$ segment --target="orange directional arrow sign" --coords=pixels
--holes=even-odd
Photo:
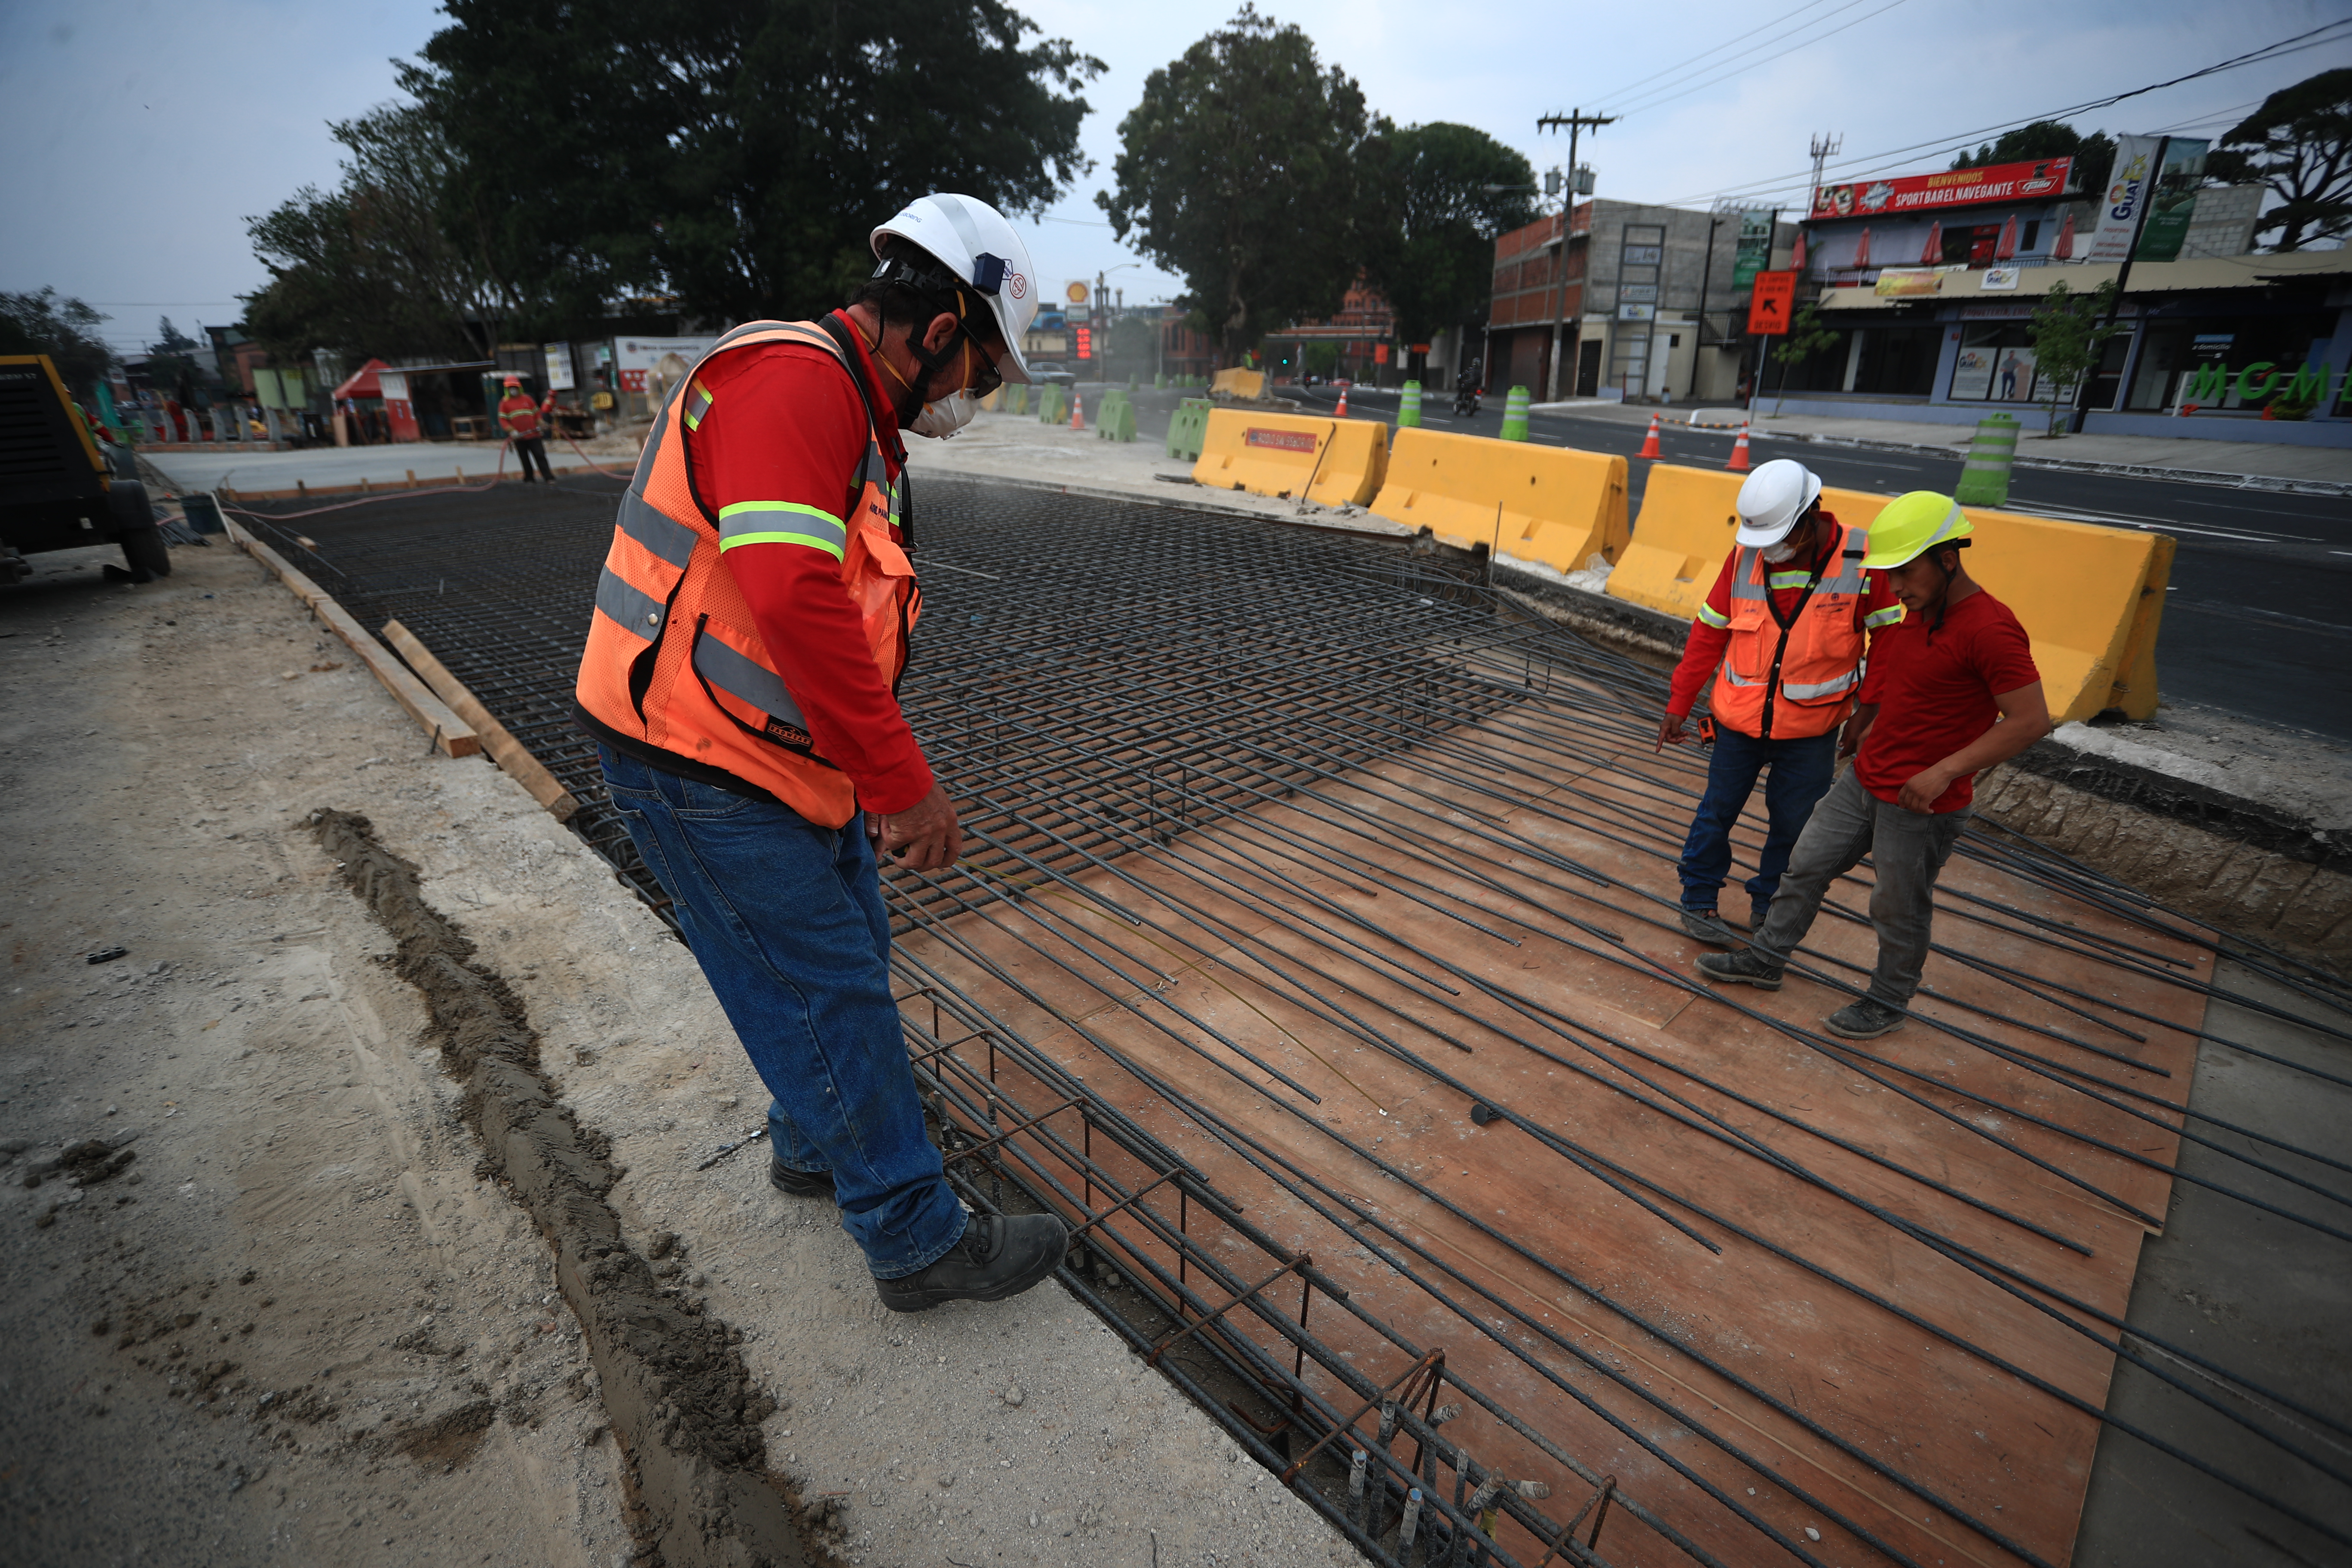
[[[1759,271],[1755,278],[1748,329],[1751,334],[1784,334],[1789,331],[1797,275],[1794,270]]]

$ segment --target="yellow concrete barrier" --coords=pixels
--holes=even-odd
[[[1309,500],[1328,506],[1367,503],[1379,489],[1388,459],[1387,427],[1381,424],[1219,408],[1209,411],[1201,455],[1192,474],[1196,483],[1218,489],[1240,489],[1254,494]]]
[[[1370,510],[1410,529],[1428,526],[1438,540],[1460,548],[1485,544],[1503,558],[1538,563],[1565,573],[1583,569],[1595,553],[1614,563],[1627,542],[1627,460],[1623,458],[1415,428],[1401,428],[1389,456],[1386,480]]]
[[[2138,720],[2154,716],[2157,701],[2156,644],[2175,545],[2168,536],[1991,509],[1968,508],[1975,531],[1965,562],[1971,575],[2011,608],[2028,632],[2053,721],[2084,720],[2113,708]],[[1633,539],[1606,584],[1608,595],[1684,617],[1696,616],[1732,546],[1739,475],[1661,464],[1653,467]],[[1891,496],[1833,488],[1823,489],[1822,506],[1846,525],[1867,527]]]
[[[1238,398],[1255,401],[1264,398],[1266,373],[1238,368],[1230,368],[1216,372],[1211,385],[1212,395],[1223,394]]]

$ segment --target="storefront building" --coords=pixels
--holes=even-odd
[[[1788,265],[1797,228],[1769,209],[1710,213],[1597,198],[1498,237],[1488,331],[1486,386],[1497,394],[1513,385],[1527,385],[1538,402],[1551,396],[1668,403],[1728,399],[1736,395],[1746,369],[1745,311],[1756,271]],[[1550,359],[1555,330],[1562,345],[1557,382]]]
[[[2043,429],[2055,388],[2038,372],[2030,318],[2054,284],[2083,296],[2120,274],[2119,246],[2096,243],[2097,205],[2073,190],[2067,159],[1822,188],[1806,227],[1799,300],[1811,299],[1828,340],[1795,365],[1769,364],[1762,389],[1766,406],[1790,413],[1967,425],[2005,406],[2031,430]],[[2085,397],[2084,431],[2352,447],[2346,372],[2352,369],[2352,251],[2249,252],[2260,188],[2200,190],[2175,259],[2133,261],[2117,322]],[[2075,400],[2067,394],[2058,417],[2071,420]]]

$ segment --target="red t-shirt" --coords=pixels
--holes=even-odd
[[[1682,658],[1671,678],[1669,712],[1685,718],[1719,667],[1732,638],[1728,626],[1738,551],[1735,548],[1726,558],[1701,615],[1693,620]],[[1871,631],[1900,617],[1899,603],[1887,586],[1884,572],[1865,573],[1865,596],[1856,609],[1855,630]],[[1767,571],[1826,570],[1830,565],[1829,548],[1837,520],[1824,509],[1821,519],[1828,526],[1813,560],[1788,563]],[[1805,595],[1801,588],[1769,589],[1770,599],[1781,616],[1794,616]]]
[[[2000,720],[1994,698],[2040,681],[2027,634],[2008,606],[1981,590],[1947,607],[1940,628],[1929,630],[1930,617],[1907,616],[1874,637],[1860,702],[1880,706],[1855,761],[1856,778],[1875,798],[1894,804],[1907,780],[1978,741]],[[1963,774],[1932,805],[1937,815],[1957,810],[1971,803],[1974,774]]]
[[[764,642],[806,723],[818,752],[850,776],[864,809],[884,815],[908,809],[930,791],[934,777],[869,649],[861,616],[842,581],[840,559],[815,545],[768,542],[736,545],[720,557],[742,592]],[[713,396],[698,427],[687,436],[688,458],[698,498],[713,513],[743,501],[786,501],[815,509],[838,521],[847,512],[850,483],[872,437],[865,405],[837,361],[822,350],[796,344],[770,344],[725,355],[697,377]],[[891,414],[895,405],[855,327],[856,360],[880,422],[887,474],[896,479],[906,455]]]

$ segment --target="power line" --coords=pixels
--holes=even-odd
[[[1833,166],[1842,174],[1860,164],[1876,165],[1850,179],[1882,172],[1888,162],[1927,151],[1969,145],[1978,139],[2045,120],[2059,120],[2101,109],[2222,71],[2278,58],[2340,39],[2320,37],[2352,26],[2352,18],[2341,19],[2170,79],[2061,109],[2040,111],[2008,121],[1891,150],[1859,156]],[[1811,171],[1801,169],[1710,192],[1671,199],[1663,205],[1688,205],[1717,196],[1772,194],[1793,188]]]
[[[1622,97],[1663,77],[1673,75],[1722,52],[1760,33],[1765,32],[1803,11],[1813,9],[1828,0],[1806,0],[1803,4],[1732,39],[1621,87],[1602,98]],[[1849,0],[1849,5],[1841,8],[1845,9],[1864,0]]]
[[[1629,107],[1624,112],[1638,112],[1656,108],[1719,84],[1803,48],[1811,47],[1904,4],[1906,0],[1889,0],[1888,4],[1810,38],[1803,39],[1772,54],[1745,60],[1722,74],[1659,97],[1654,94]]]

